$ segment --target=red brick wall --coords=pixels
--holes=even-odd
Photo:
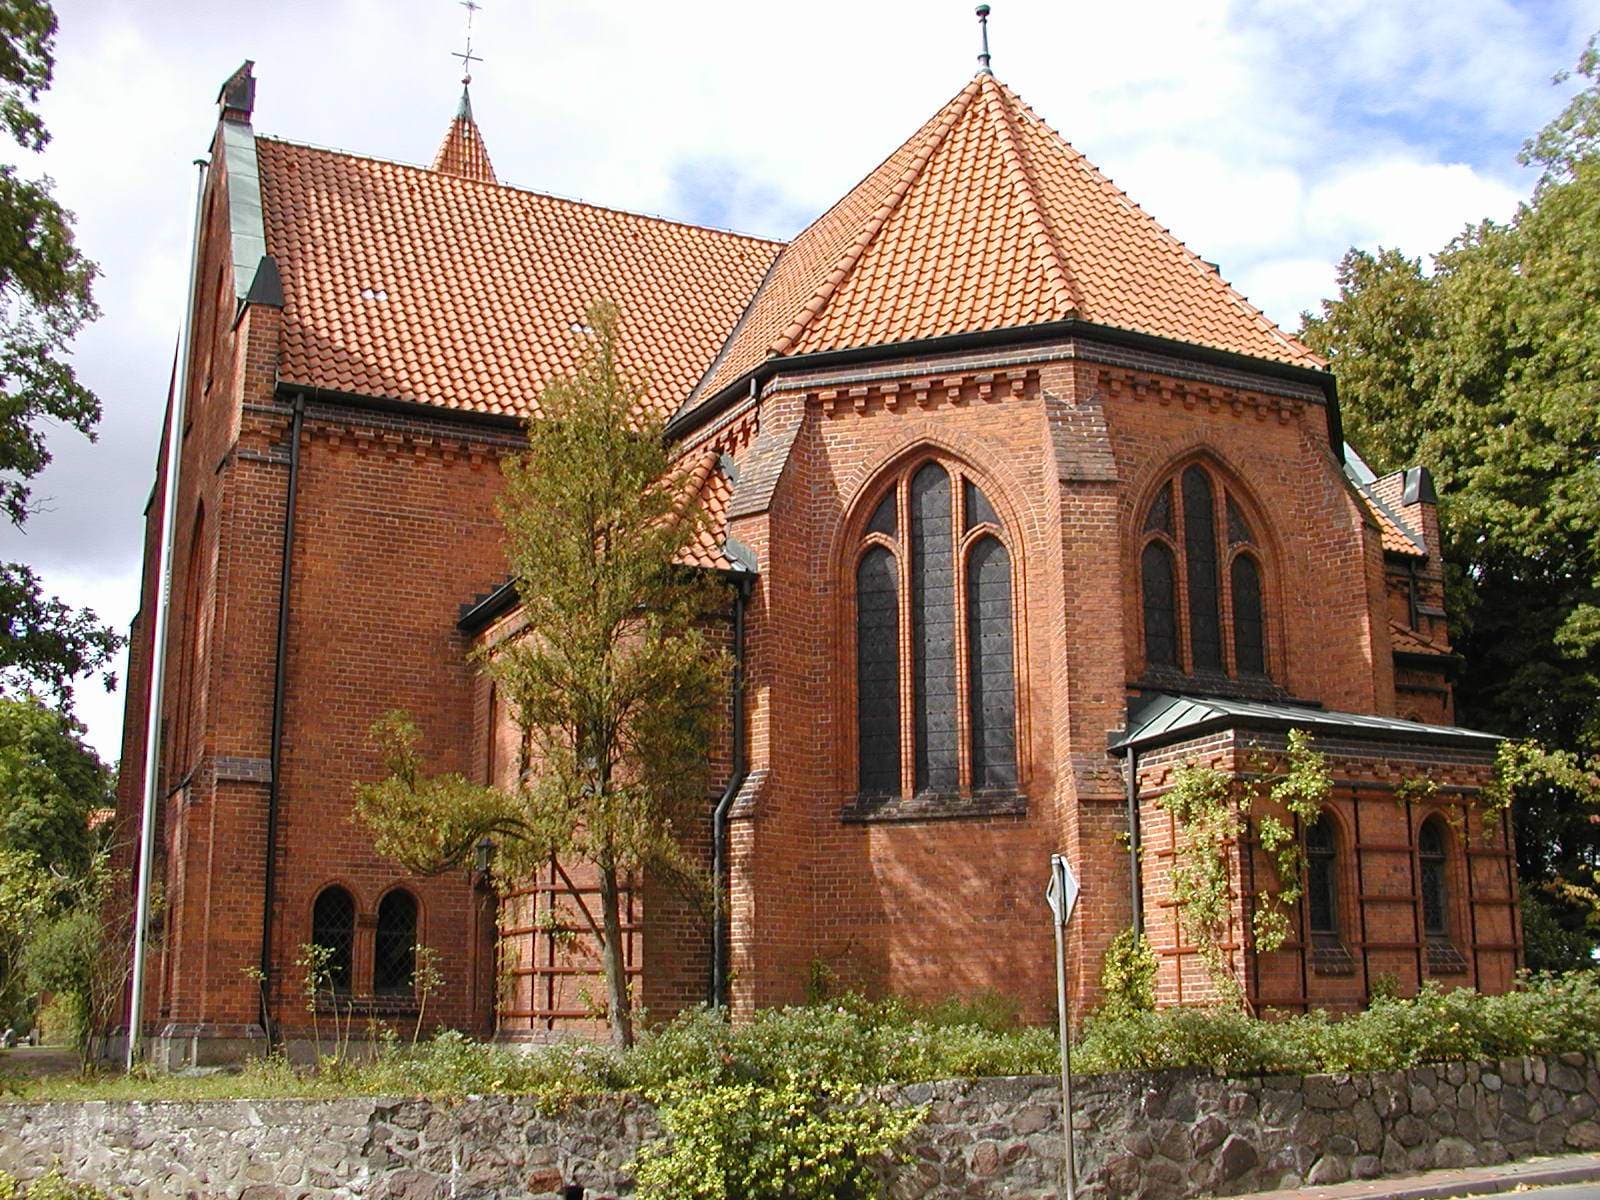
[[[1262,544],[1269,663],[1279,693],[1354,712],[1395,713],[1397,681],[1388,638],[1396,578],[1333,457],[1318,389],[1089,343],[1065,344],[777,378],[751,411],[694,436],[734,454],[741,468],[728,528],[760,561],[748,628],[748,783],[731,826],[732,995],[738,1010],[801,999],[817,965],[848,985],[929,999],[995,988],[1017,996],[1029,1018],[1044,1019],[1053,1003],[1052,937],[1040,895],[1051,851],[1066,852],[1085,882],[1072,934],[1077,1002],[1093,1002],[1102,947],[1131,917],[1122,775],[1106,746],[1144,672],[1135,529],[1154,486],[1188,461],[1204,460],[1240,500]],[[421,939],[440,948],[448,987],[432,1009],[444,1023],[479,1029],[496,982],[480,932],[485,908],[466,873],[406,881],[350,819],[353,783],[379,774],[366,730],[387,709],[407,708],[423,727],[431,766],[490,780],[517,770],[518,742],[455,626],[459,604],[504,578],[497,518],[498,457],[518,442],[514,429],[472,417],[310,400],[301,441],[274,928],[274,1011],[291,1033],[307,1023],[290,967],[318,890],[335,881],[353,891],[360,911],[356,977],[370,980],[372,919],[383,892],[402,882],[421,899]],[[167,935],[149,987],[162,1022],[243,1026],[256,1020],[256,990],[244,975],[259,953],[276,631],[292,398],[275,387],[279,312],[256,306],[234,322],[221,155],[208,194],[175,564],[163,840]],[[1012,565],[1021,806],[906,821],[842,820],[855,788],[853,599],[849,573],[861,525],[884,477],[925,454],[970,472],[1002,516]],[[690,905],[644,881],[641,999],[659,1016],[702,995],[710,932]],[[144,616],[135,630],[120,806],[125,824],[137,811],[155,544],[148,531]],[[1510,909],[1494,917],[1494,859],[1471,854],[1480,979],[1497,987],[1514,957]],[[1263,960],[1260,995],[1279,995],[1286,968]],[[1146,897],[1157,929],[1162,874],[1147,860]],[[730,765],[726,745],[712,758],[707,810]],[[1331,1003],[1350,996],[1348,980],[1324,986]],[[703,856],[707,829],[690,833]]]
[[[424,728],[430,763],[440,770],[472,770],[478,760],[469,641],[454,629],[460,603],[502,579],[499,527],[494,514],[499,455],[519,442],[514,429],[454,420],[421,409],[412,417],[312,401],[302,433],[287,666],[274,945],[274,1013],[290,1037],[309,1023],[292,966],[299,945],[310,939],[310,907],[322,886],[338,881],[357,899],[356,992],[370,992],[373,924],[381,895],[402,883],[420,899],[419,940],[438,948],[447,987],[429,1006],[442,1023],[472,1028],[489,998],[482,949],[472,932],[484,916],[465,873],[414,880],[372,851],[369,836],[350,819],[353,783],[380,773],[366,730],[390,708],[407,708]],[[279,579],[289,456],[290,397],[276,393],[278,310],[252,306],[235,325],[222,156],[214,154],[197,279],[201,305],[195,329],[189,415],[179,504],[165,722],[164,792],[187,780],[164,804],[162,879],[167,903],[160,958],[149,977],[151,1025],[213,1026],[224,1032],[257,1022],[257,988],[244,974],[259,960]],[[119,809],[124,828],[137,824],[160,497],[158,488],[147,531],[145,597],[131,666]]]
[[[1249,929],[1254,908],[1279,886],[1271,864],[1253,836],[1272,806],[1258,803],[1249,814],[1249,860],[1236,844],[1229,849],[1232,914],[1225,949],[1227,960],[1256,1010],[1353,1009],[1390,984],[1413,995],[1422,981],[1499,993],[1514,985],[1522,937],[1513,902],[1516,892],[1512,842],[1504,815],[1484,810],[1479,792],[1489,775],[1491,754],[1425,746],[1322,739],[1313,743],[1326,757],[1335,786],[1327,808],[1335,820],[1335,867],[1338,940],[1349,961],[1330,963],[1309,952],[1304,906],[1291,912],[1291,931],[1281,949],[1256,955]],[[1163,1004],[1203,1004],[1217,994],[1172,896],[1171,873],[1179,829],[1159,800],[1172,787],[1174,770],[1187,763],[1244,776],[1282,764],[1283,736],[1226,732],[1167,747],[1142,757],[1139,767],[1146,931],[1159,958],[1158,997]],[[1448,825],[1446,878],[1448,943],[1461,959],[1454,967],[1438,963],[1427,953],[1418,880],[1417,830],[1437,813]]]

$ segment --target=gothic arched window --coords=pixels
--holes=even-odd
[[[1145,667],[1247,678],[1267,675],[1267,632],[1260,548],[1235,498],[1207,466],[1196,462],[1167,478],[1153,496],[1142,521],[1139,563]]]
[[[1307,912],[1310,930],[1313,935],[1337,934],[1339,930],[1337,892],[1337,847],[1333,819],[1324,813],[1307,826],[1305,835]]]
[[[323,952],[322,978],[316,981],[318,988],[329,987],[338,992],[349,992],[352,983],[356,908],[353,896],[342,887],[333,885],[321,890],[313,904],[311,944]]]
[[[415,971],[415,949],[417,941],[418,903],[409,891],[397,888],[386,894],[379,904],[374,948],[373,989],[375,994],[408,994],[412,991]]]
[[[855,560],[858,786],[862,796],[969,793],[1014,790],[1018,782],[1011,554],[996,512],[980,487],[957,467],[927,461],[897,476],[868,519]]]
[[[1447,846],[1442,817],[1435,815],[1424,821],[1419,832],[1417,846],[1424,928],[1430,938],[1447,938],[1449,931],[1446,878]]]

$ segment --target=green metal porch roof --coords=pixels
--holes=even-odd
[[[1453,726],[1435,725],[1389,717],[1331,711],[1304,705],[1215,698],[1197,698],[1161,693],[1149,697],[1133,711],[1127,729],[1113,738],[1108,749],[1119,756],[1131,748],[1141,751],[1190,739],[1218,730],[1234,728],[1281,730],[1300,728],[1313,733],[1373,740],[1418,742],[1462,748],[1493,748],[1501,739],[1499,735]]]

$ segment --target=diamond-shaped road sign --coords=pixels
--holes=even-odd
[[[1080,884],[1063,855],[1056,854],[1051,857],[1051,876],[1046,891],[1046,896],[1058,925],[1066,926],[1080,893]]]

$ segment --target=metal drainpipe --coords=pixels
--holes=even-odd
[[[286,488],[283,546],[280,562],[279,592],[270,752],[270,769],[264,871],[263,915],[260,958],[261,986],[260,1002],[263,1031],[270,1043],[273,1039],[272,1008],[272,932],[277,883],[276,852],[281,794],[282,747],[286,693],[286,666],[298,478],[301,452],[301,437],[305,403],[303,395],[297,395],[294,401],[290,435],[289,475]]]
[[[1140,833],[1137,776],[1137,747],[1128,745],[1125,764],[1129,848],[1132,927],[1136,934],[1143,934],[1143,913],[1140,862]]]
[[[731,702],[732,760],[729,781],[713,812],[713,932],[710,1004],[717,1009],[726,1006],[728,943],[724,878],[726,871],[727,823],[732,804],[743,784],[747,773],[743,692],[745,679],[745,630],[746,608],[753,580],[745,574],[737,580],[734,604],[734,671]]]

